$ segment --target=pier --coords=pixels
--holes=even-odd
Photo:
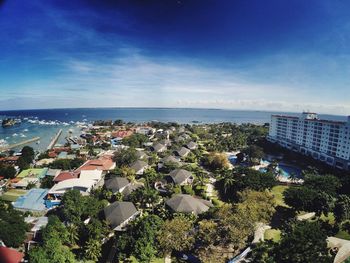
[[[47,150],[51,150],[54,146],[58,140],[62,132],[62,129],[60,129],[51,141],[48,147],[47,146]]]
[[[34,137],[34,138],[26,140],[21,142],[6,146],[2,147],[0,147],[0,152],[6,151],[11,149],[14,148],[27,144],[29,144],[40,140],[40,137]]]

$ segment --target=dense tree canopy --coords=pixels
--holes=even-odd
[[[168,254],[174,251],[185,251],[191,249],[193,246],[195,241],[194,236],[191,232],[193,226],[191,221],[190,221],[184,217],[175,217],[174,219],[165,221],[161,228],[159,233],[157,239],[159,243],[160,249],[164,254]]]
[[[248,168],[236,168],[231,172],[227,171],[222,174],[222,178],[217,181],[216,186],[218,190],[221,197],[225,200],[232,201],[238,199],[237,193],[246,189],[250,189],[258,191],[262,191],[266,189],[270,189],[275,186],[277,182],[274,175],[271,173],[262,173],[258,171]]]
[[[329,256],[328,251],[326,239],[327,237],[326,233],[321,227],[320,223],[316,222],[301,221],[293,224],[282,233],[282,237],[280,243],[275,247],[274,251],[274,255],[276,262],[285,263],[289,262],[298,263],[312,263],[316,262],[323,263],[332,262],[332,258]]]
[[[6,206],[1,204],[0,209],[0,239],[4,242],[6,246],[12,247],[16,247],[20,246],[23,242],[25,238],[25,234],[27,230],[27,225],[24,221],[24,218],[21,212],[15,210],[10,206]]]
[[[229,168],[229,164],[227,156],[223,153],[213,152],[211,153],[210,153],[205,157],[203,161],[206,167],[207,167],[212,170],[216,170],[225,169]]]
[[[137,152],[135,148],[129,148],[125,149],[122,149],[116,152],[115,152],[113,160],[117,163],[116,164],[118,167],[127,166],[134,162],[138,159],[137,154]]]
[[[50,164],[49,163],[49,167],[55,169],[68,170],[72,170],[77,168],[81,166],[84,162],[83,160],[79,158],[74,158],[76,159],[58,159],[56,160]]]
[[[38,246],[30,250],[29,255],[29,262],[32,263],[72,263],[76,262],[75,256],[66,245],[69,241],[68,236],[68,230],[59,219],[55,216],[50,216],[49,221],[47,225],[42,231],[43,241],[43,246]]]
[[[0,175],[6,178],[6,179],[10,179],[14,178],[17,172],[15,168],[12,166],[8,165],[0,164]]]
[[[129,146],[133,148],[142,148],[144,143],[148,142],[149,140],[147,136],[142,134],[136,134],[136,133],[128,137],[124,138],[123,139],[123,144]]]

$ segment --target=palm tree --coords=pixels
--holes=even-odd
[[[86,259],[96,262],[98,261],[100,256],[101,256],[101,251],[102,245],[100,241],[98,240],[93,239],[89,239],[85,245],[84,249],[85,251],[85,255]]]
[[[72,247],[73,246],[77,244],[75,243],[79,240],[78,227],[78,226],[74,224],[70,224],[67,226],[68,232],[68,241]]]
[[[229,189],[233,186],[236,181],[233,177],[226,177],[223,179],[224,181],[223,185],[224,189],[224,193],[226,194]]]
[[[131,183],[135,182],[135,170],[130,168],[126,166],[123,166],[121,169],[121,173],[122,177],[124,177],[128,179]]]

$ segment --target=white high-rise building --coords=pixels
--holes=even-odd
[[[279,144],[284,147],[312,157],[335,167],[343,169],[350,170],[350,115],[346,121],[324,120],[318,118],[316,113],[305,112],[298,116],[272,115],[268,139]]]

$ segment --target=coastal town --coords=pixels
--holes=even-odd
[[[208,124],[196,123],[188,124],[153,122],[135,123],[118,120],[110,121],[106,120],[96,121],[82,128],[79,136],[66,136],[64,146],[57,143],[63,131],[59,129],[46,149],[40,152],[27,145],[18,150],[2,149],[0,160],[0,262],[10,263],[75,262],[219,262],[348,262],[350,255],[350,176],[349,168],[350,121],[321,120],[315,113],[304,113],[299,116],[272,115],[270,122],[263,125],[224,123]]]

